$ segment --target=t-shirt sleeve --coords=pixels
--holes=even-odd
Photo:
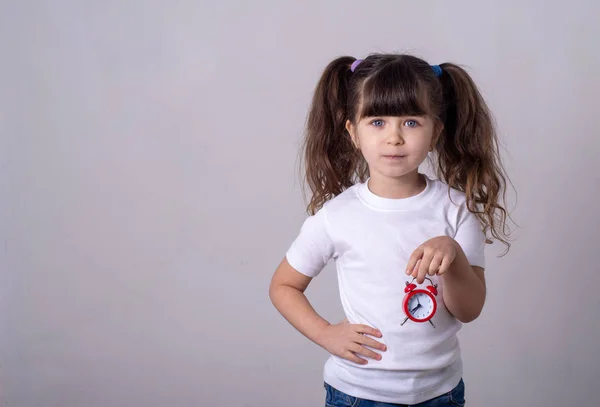
[[[300,273],[310,277],[316,277],[322,270],[328,262],[333,257],[334,247],[329,234],[325,209],[321,208],[316,214],[308,217],[304,222],[298,235],[286,253],[286,257],[289,264]]]
[[[475,214],[469,211],[464,203],[459,210],[458,222],[456,232],[454,238],[459,244],[463,250],[470,264],[478,267],[485,268],[485,253],[484,253],[486,238],[485,233],[483,232],[481,223]]]

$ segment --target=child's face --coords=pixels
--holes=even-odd
[[[354,143],[361,151],[368,164],[371,176],[380,176],[398,178],[415,171],[425,159],[432,148],[439,134],[433,120],[427,116],[408,116],[402,117],[386,116],[378,117],[363,117],[355,126],[348,120],[346,127],[350,134]]]

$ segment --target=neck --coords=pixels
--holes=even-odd
[[[368,183],[369,190],[374,194],[383,198],[398,199],[408,198],[416,195],[423,191],[426,186],[426,182],[422,175],[418,173],[418,169],[412,172],[399,177],[387,177],[376,174],[372,174]]]

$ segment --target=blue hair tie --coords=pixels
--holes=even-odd
[[[434,72],[437,77],[440,77],[442,73],[442,68],[438,65],[432,65],[431,68],[432,68]]]

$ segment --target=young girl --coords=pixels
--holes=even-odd
[[[417,57],[406,55],[373,54],[362,60],[342,56],[328,64],[318,84],[308,118],[304,153],[307,181],[312,192],[308,217],[272,278],[269,295],[275,307],[299,331],[331,354],[324,369],[327,406],[452,406],[465,404],[461,357],[457,334],[462,325],[479,317],[486,294],[484,275],[484,246],[494,238],[506,244],[506,212],[500,201],[506,184],[492,119],[485,103],[469,75],[459,66],[448,63],[432,66]],[[313,277],[317,276],[330,259],[335,259],[341,300],[347,319],[332,325],[317,314],[303,294]],[[419,173],[419,168],[430,152],[437,170],[439,181]]]

